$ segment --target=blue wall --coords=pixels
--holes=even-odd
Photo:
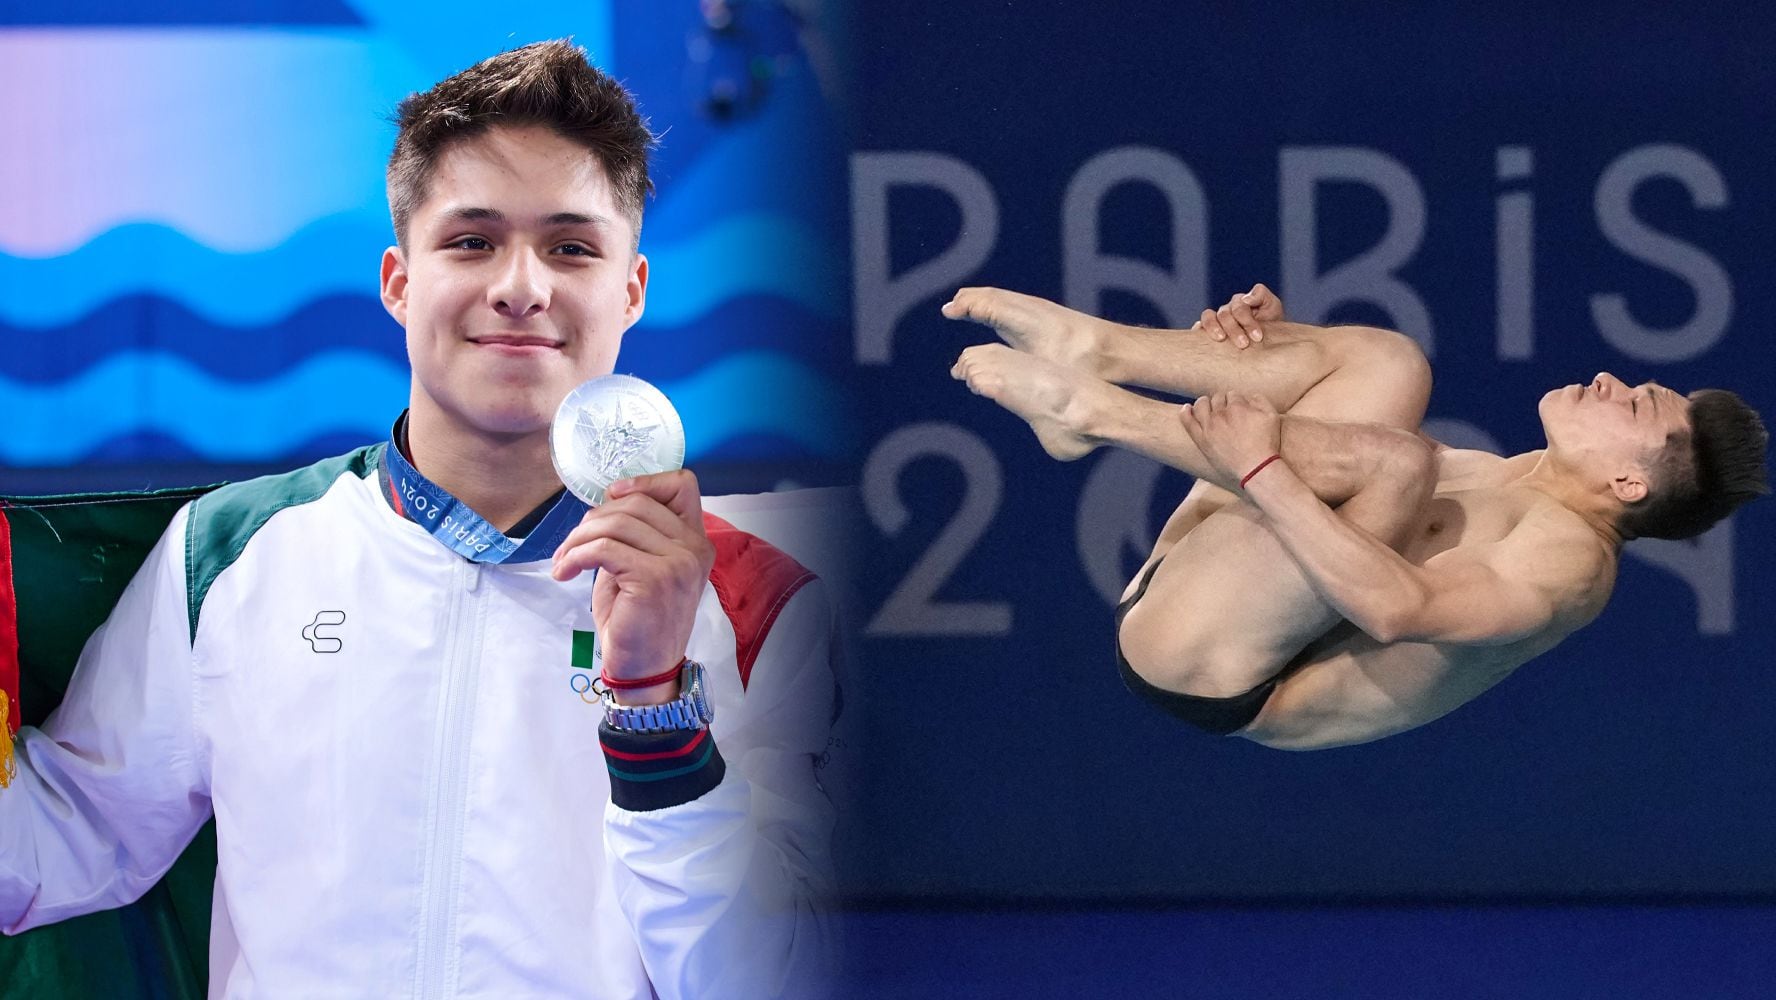
[[[870,836],[850,843],[848,888],[885,900],[1766,897],[1776,889],[1776,774],[1772,754],[1776,501],[1755,504],[1695,544],[1634,543],[1609,610],[1593,625],[1454,715],[1407,735],[1360,747],[1297,756],[1184,730],[1121,689],[1111,659],[1111,603],[1190,481],[1143,460],[1104,452],[1067,466],[1044,457],[1024,425],[947,378],[956,354],[988,331],[941,320],[937,308],[957,285],[996,284],[1054,298],[1128,322],[1179,323],[1259,279],[1277,287],[1297,318],[1375,322],[1411,331],[1431,349],[1438,378],[1430,416],[1447,439],[1524,451],[1542,445],[1534,404],[1545,390],[1607,370],[1680,388],[1725,385],[1776,417],[1776,350],[1762,328],[1776,303],[1766,256],[1773,221],[1770,26],[1721,13],[1624,11],[1587,5],[1529,10],[1232,7],[924,3],[871,6],[859,14],[853,358],[862,373],[872,574],[863,612],[866,789],[859,807]],[[1144,262],[1147,278],[1093,282],[1110,256]],[[1068,193],[1098,174],[1129,179],[1098,198]]]

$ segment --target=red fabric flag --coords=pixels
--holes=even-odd
[[[0,509],[0,718],[5,724],[0,730],[0,788],[8,786],[13,774],[12,740],[21,723],[19,700],[20,680],[16,597],[13,580],[10,526],[4,511]]]

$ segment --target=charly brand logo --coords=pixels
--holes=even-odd
[[[303,628],[302,635],[309,643],[313,652],[330,654],[339,652],[342,648],[342,642],[340,638],[322,631],[344,624],[346,617],[344,611],[324,610],[317,613],[313,622]]]

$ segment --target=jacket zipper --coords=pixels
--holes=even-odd
[[[452,609],[445,625],[451,637],[442,683],[441,704],[434,755],[440,766],[428,812],[428,846],[421,891],[420,938],[417,953],[418,996],[429,1000],[455,994],[459,956],[454,944],[460,883],[469,739],[480,663],[484,617],[480,589],[484,567],[464,560],[455,575],[460,584],[451,595]]]

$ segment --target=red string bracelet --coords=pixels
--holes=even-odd
[[[1274,453],[1262,461],[1242,478],[1239,482],[1239,489],[1244,490],[1248,482],[1266,467],[1280,458],[1280,453]]]
[[[632,679],[616,678],[601,670],[600,677],[605,687],[614,690],[630,690],[650,687],[668,682],[678,678],[686,660],[682,657],[678,664],[666,671],[652,676]]]

